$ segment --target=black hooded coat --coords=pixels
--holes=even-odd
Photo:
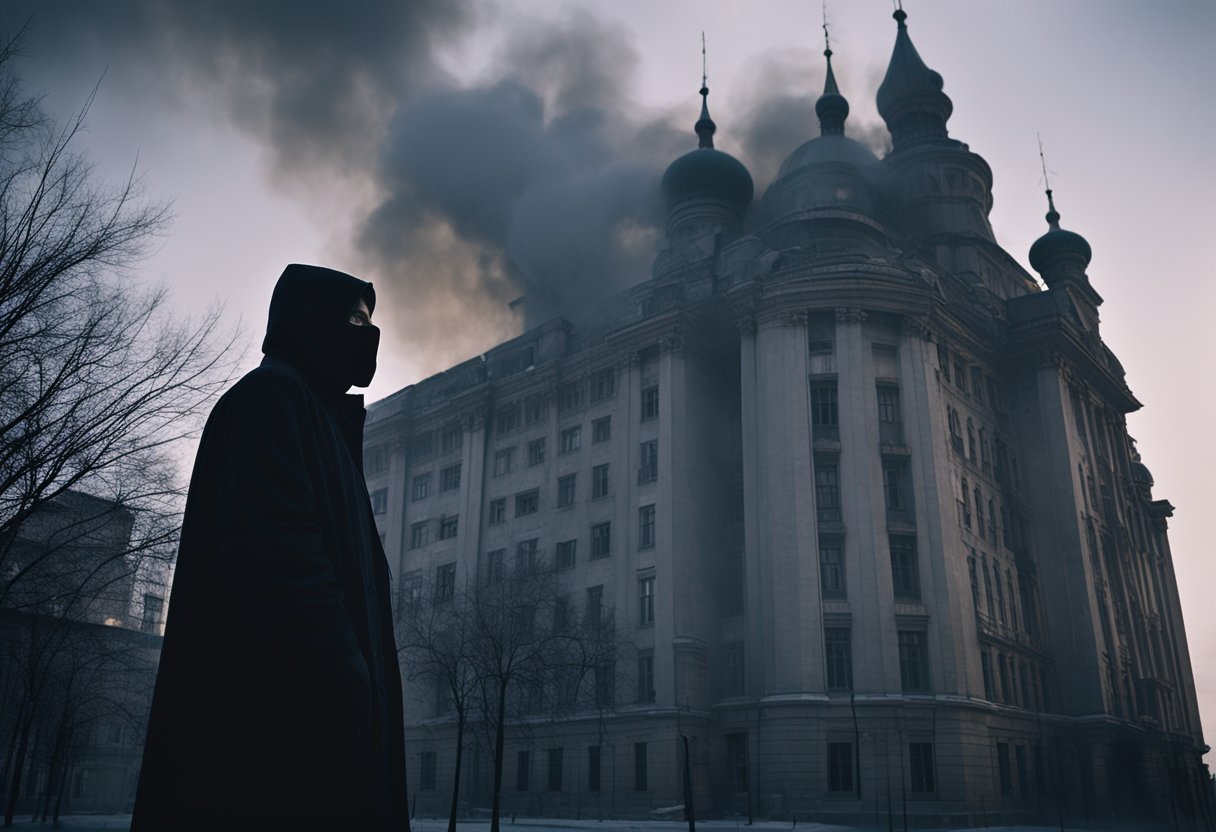
[[[277,829],[408,830],[401,685],[392,624],[388,567],[376,528],[362,469],[363,397],[344,394],[352,382],[366,384],[373,370],[378,329],[349,324],[350,313],[361,297],[374,307],[373,287],[344,273],[293,264],[283,272],[272,297],[262,365],[239,380],[216,404],[203,432],[191,481],[132,826],[133,832]]]

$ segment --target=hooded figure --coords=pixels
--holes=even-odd
[[[345,395],[350,386],[367,386],[374,372],[379,331],[368,322],[376,300],[371,285],[346,274],[313,266],[289,265],[274,288],[261,366],[244,376],[214,407],[202,436],[191,481],[132,826],[133,832],[292,829],[408,830],[401,685],[391,615],[388,568],[375,523],[362,470],[363,396]]]

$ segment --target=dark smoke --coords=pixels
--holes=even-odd
[[[434,371],[477,353],[554,313],[589,307],[596,298],[646,279],[662,230],[658,176],[671,160],[696,146],[692,128],[700,104],[692,84],[676,113],[639,112],[631,88],[638,58],[626,29],[582,11],[543,21],[514,15],[481,83],[460,83],[441,70],[437,55],[479,33],[495,11],[472,0],[367,0],[336,7],[322,0],[286,4],[223,0],[187,4],[176,0],[81,1],[37,4],[8,3],[0,11],[0,26],[11,31],[36,8],[26,48],[41,61],[69,61],[82,54],[103,55],[110,68],[106,83],[138,83],[165,102],[200,93],[265,149],[274,181],[352,218],[352,239],[334,260],[378,282],[388,335],[416,366]],[[818,131],[812,105],[822,87],[822,68],[808,52],[765,58],[744,85],[749,103],[740,109],[712,99],[724,149],[737,148],[762,193],[785,155]],[[508,305],[524,294],[526,321]],[[864,127],[851,117],[850,134],[866,140]]]

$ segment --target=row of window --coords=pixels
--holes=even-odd
[[[451,421],[437,431],[431,430],[418,433],[413,436],[410,446],[410,458],[413,463],[427,460],[438,452],[444,454],[458,451],[462,448],[464,429],[459,421]],[[365,457],[365,465],[368,474],[378,473],[387,468],[387,450],[382,446],[375,449]]]
[[[895,598],[903,600],[919,600],[921,595],[919,580],[919,568],[915,535],[889,534],[888,538],[893,591]],[[847,597],[847,588],[844,555],[843,539],[840,535],[821,534],[818,541],[820,564],[821,594],[824,599],[843,599]]]
[[[858,786],[859,760],[855,757],[856,751],[853,742],[829,741],[826,745],[827,790],[832,793],[843,794],[855,792]],[[936,790],[933,744],[929,742],[909,742],[908,747],[908,779],[909,791],[913,794],[934,794]],[[747,733],[726,734],[729,787],[734,794],[741,794],[749,791]]]
[[[565,787],[565,748],[556,747],[545,750],[547,767],[545,785],[549,792],[561,792]],[[648,790],[648,742],[633,743],[633,791],[643,792]],[[599,744],[587,747],[586,770],[586,791],[596,793],[602,790],[602,750]],[[519,750],[516,755],[515,776],[515,791],[528,793],[532,788],[532,772],[533,752],[529,750]],[[437,786],[437,751],[423,751],[420,755],[420,788],[425,791],[435,790]]]
[[[593,404],[614,397],[616,392],[614,368],[605,368],[592,374],[590,378],[562,383],[556,393],[557,411],[560,416],[576,411],[589,402]],[[538,393],[497,406],[494,415],[495,434],[502,435],[520,428],[543,422],[547,419],[549,396],[545,393]],[[658,385],[651,385],[643,388],[641,416],[643,421],[658,416]]]
[[[967,362],[965,358],[957,353],[951,353],[946,344],[939,341],[937,348],[939,369],[942,377],[948,382],[952,381],[959,392],[981,405],[986,405],[994,411],[998,408],[997,386],[994,378],[984,373],[981,367]]]
[[[810,383],[810,405],[813,438],[839,440],[839,408],[837,381],[812,379]],[[903,445],[899,386],[889,381],[876,383],[877,408],[881,443],[893,445]]]

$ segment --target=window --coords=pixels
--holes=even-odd
[[[823,598],[846,598],[846,585],[843,560],[842,543],[840,538],[833,536],[821,536],[819,540],[821,591]]]
[[[634,745],[634,787],[635,791],[646,791],[648,787],[647,784],[648,779],[647,774],[647,742],[636,742]]]
[[[970,368],[970,374],[971,392],[976,401],[983,404],[983,379],[982,370],[978,367],[974,366]]]
[[[430,472],[414,476],[412,483],[412,501],[418,501],[424,499],[430,495],[432,484],[432,474]]]
[[[592,423],[593,445],[611,440],[611,416],[607,416],[594,420]]]
[[[491,526],[504,522],[506,509],[506,498],[498,498],[491,501],[489,505],[488,522]]]
[[[440,491],[448,491],[460,488],[461,478],[461,464],[457,464],[446,467],[441,470],[441,482]]]
[[[902,443],[901,416],[900,412],[899,389],[892,386],[882,385],[877,387],[878,414],[880,434],[880,441],[898,445]]]
[[[641,421],[647,421],[657,418],[659,413],[659,387],[656,385],[644,388],[641,393]]]
[[[581,380],[563,384],[559,386],[557,394],[559,413],[565,413],[582,406],[584,402],[585,385]]]
[[[437,753],[432,751],[423,751],[420,756],[420,766],[421,782],[420,786],[422,790],[436,790]]]
[[[928,691],[927,641],[925,631],[898,631],[898,644],[902,690],[906,692]]]
[[[729,785],[732,793],[737,794],[748,792],[748,768],[747,733],[726,734]]]
[[[611,551],[611,525],[609,521],[592,526],[591,532],[591,559],[597,559],[607,557]]]
[[[655,576],[651,574],[638,578],[639,600],[639,615],[638,620],[639,626],[650,626],[654,625]]]
[[[152,594],[143,594],[143,616],[141,624],[141,631],[147,633],[158,633],[163,615],[164,601],[162,597]]]
[[[967,478],[961,478],[961,494],[962,496],[961,505],[963,524],[965,528],[970,529],[972,525],[968,483]]]
[[[545,420],[547,416],[547,396],[544,394],[535,394],[525,398],[524,403],[524,424],[529,425]]]
[[[487,582],[493,584],[499,583],[505,578],[505,549],[500,548],[487,553]]]
[[[906,502],[904,482],[905,468],[901,465],[886,465],[883,470],[884,486],[884,491],[886,502],[887,511],[905,511],[908,507]]]
[[[825,463],[815,462],[816,502],[818,522],[841,522],[841,508],[837,465],[833,463]]]
[[[610,661],[595,664],[593,671],[596,703],[601,706],[614,704],[615,698],[615,664]]]
[[[512,469],[515,447],[510,447],[497,450],[494,457],[494,476],[501,476],[509,473]]]
[[[976,612],[980,612],[980,603],[977,574],[976,560],[974,554],[974,549],[969,548],[972,553],[967,559],[970,587],[973,600],[973,607]]]
[[[974,490],[975,505],[976,525],[977,532],[982,539],[984,535],[984,519],[982,493],[978,485]]]
[[[654,548],[656,535],[655,528],[655,506],[651,504],[639,508],[639,550]]]
[[[810,392],[811,398],[812,434],[819,436],[835,436],[838,428],[838,412],[837,385],[833,382],[826,384],[812,384]]]
[[[993,499],[988,499],[988,523],[989,539],[994,545],[997,544],[996,511],[995,503]]]
[[[965,372],[965,364],[961,358],[955,355],[954,370],[954,381],[957,387],[963,392],[967,393],[967,386]]]
[[[592,626],[599,626],[603,621],[603,585],[596,585],[587,588],[587,604],[586,615],[588,624]]]
[[[374,514],[381,514],[387,511],[387,489],[381,488],[371,493],[371,502]]]
[[[571,624],[571,604],[569,595],[559,595],[554,599],[553,616],[553,631],[560,634],[568,632]],[[559,698],[564,705],[572,705],[574,701],[573,691],[563,690]],[[570,686],[563,682],[563,689]]]
[[[571,568],[575,565],[576,559],[577,538],[572,540],[561,541],[556,544],[556,560],[555,567],[559,570]]]
[[[610,367],[595,371],[591,376],[591,382],[590,401],[596,402],[611,398],[615,395],[615,369]]]
[[[997,602],[997,612],[999,620],[1003,626],[1006,622],[1006,611],[1004,587],[1000,570],[998,566],[994,570],[994,580]]]
[[[545,460],[545,438],[541,437],[531,441],[528,444],[528,466],[534,466],[543,464]]]
[[[562,788],[563,748],[552,748],[548,750],[548,790],[554,792],[560,792]]]
[[[588,747],[587,764],[588,779],[587,788],[589,792],[598,793],[601,789],[601,747],[597,745]]]
[[[410,530],[410,549],[417,549],[428,545],[429,541],[429,521],[419,521],[411,525]]]
[[[439,534],[439,539],[444,540],[456,537],[458,532],[458,515],[444,516],[440,521]]]
[[[451,601],[454,597],[455,588],[456,568],[456,563],[449,563],[439,566],[437,570],[436,589],[436,602]]]
[[[462,447],[463,439],[463,430],[460,422],[453,422],[444,426],[441,432],[441,452],[448,452],[457,450]]]
[[[516,574],[521,576],[535,574],[540,570],[540,561],[539,538],[534,538],[518,542],[516,550]]]
[[[828,791],[838,793],[847,793],[853,791],[853,744],[846,742],[829,742],[827,746],[828,752]]]
[[[559,478],[558,483],[558,495],[557,504],[558,508],[564,508],[574,505],[576,498],[576,474],[569,474]]]
[[[961,422],[957,410],[951,406],[947,406],[948,421],[950,441],[955,450],[961,453],[964,448],[961,430]]]
[[[650,482],[656,480],[658,475],[658,454],[657,449],[658,439],[640,443],[640,462],[638,479],[639,483]]]
[[[933,747],[931,742],[911,742],[909,746],[909,756],[911,789],[912,793],[935,793],[934,763]]]
[[[416,461],[420,461],[429,458],[434,452],[434,446],[433,433],[429,431],[417,435],[412,441],[410,450],[412,458]]]
[[[918,599],[920,595],[916,542],[914,537],[898,535],[890,535],[889,540],[894,595],[898,598]]]
[[[972,418],[968,417],[966,425],[966,429],[968,453],[968,457],[973,464],[977,463],[977,448],[974,421]]]
[[[519,402],[512,402],[501,406],[496,410],[495,417],[495,433],[500,434],[509,432],[518,428],[521,423],[521,407]]]
[[[638,658],[637,689],[637,703],[646,704],[655,702],[654,677],[654,656],[652,651],[643,651]]]
[[[743,696],[745,689],[744,642],[737,641],[723,644],[723,696]]]
[[[515,495],[515,516],[520,517],[536,513],[539,508],[539,489],[535,489]]]
[[[999,781],[1000,791],[1002,795],[1012,795],[1013,789],[1009,753],[1009,744],[1001,741],[996,744],[997,750]]]
[[[985,698],[990,701],[995,701],[995,689],[991,663],[991,656],[988,650],[984,649],[981,653],[981,658],[982,670],[985,693]]]
[[[365,450],[364,457],[364,466],[365,472],[369,475],[374,475],[382,473],[388,470],[389,464],[389,453],[385,445],[378,446]]]
[[[1018,745],[1014,747],[1020,794],[1024,798],[1029,796],[1029,780],[1027,768],[1026,749],[1024,745]]]
[[[528,791],[530,778],[530,756],[529,751],[523,750],[517,752],[516,791]]]
[[[562,430],[559,436],[559,454],[565,454],[578,450],[581,446],[581,426],[575,426]]]
[[[944,344],[938,342],[937,349],[937,353],[940,372],[947,382],[951,380],[949,351]]]
[[[592,499],[596,499],[608,496],[609,492],[609,464],[605,463],[593,467],[592,472]]]
[[[827,674],[827,690],[852,690],[851,631],[848,627],[827,627],[825,631],[825,658]]]

